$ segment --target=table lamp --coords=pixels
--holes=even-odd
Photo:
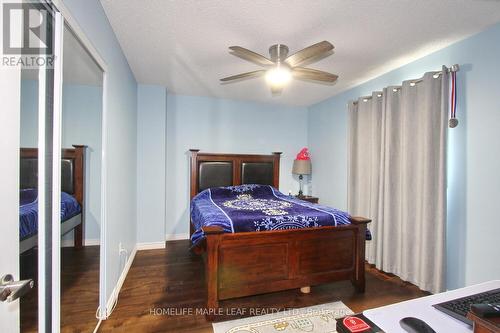
[[[299,183],[300,187],[298,197],[303,197],[303,175],[310,175],[311,173],[312,167],[309,153],[307,148],[303,148],[299,153],[293,163],[292,173],[299,175]]]

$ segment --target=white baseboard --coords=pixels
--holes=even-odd
[[[100,239],[86,239],[84,242],[85,246],[93,246],[100,245]],[[61,247],[74,247],[74,240],[72,239],[64,239],[66,240],[61,240]]]
[[[166,246],[165,242],[146,242],[142,243],[137,243],[136,247],[138,251],[139,250],[145,250],[160,249],[164,249]]]
[[[73,247],[74,245],[74,240],[72,239],[64,239],[66,240],[61,240],[61,247]]]
[[[143,243],[137,243],[132,252],[129,256],[124,268],[108,300],[106,305],[105,318],[106,319],[110,316],[114,305],[118,300],[119,293],[122,287],[136,254],[140,250],[163,249],[166,247],[165,242],[145,242]],[[171,234],[166,237],[167,240],[172,240],[189,239],[189,234]],[[69,240],[72,244],[73,240]]]
[[[149,242],[147,243],[137,243],[132,252],[129,256],[124,268],[108,300],[106,305],[105,318],[106,319],[110,316],[114,306],[118,301],[118,297],[121,289],[131,266],[136,255],[137,251],[141,250],[160,249],[165,248],[165,242]]]
[[[178,240],[182,240],[189,239],[190,237],[189,233],[180,233],[178,234],[167,234],[166,237],[166,241]]]
[[[132,264],[138,249],[136,245],[128,257],[127,261],[124,268],[121,273],[116,285],[111,294],[108,300],[106,305],[105,318],[106,319],[110,316],[112,311],[114,310],[113,307],[118,300],[119,293],[122,287],[127,275],[130,268]]]
[[[89,240],[85,240],[85,246],[93,246],[100,245],[100,239],[87,239]]]

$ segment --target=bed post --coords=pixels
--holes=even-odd
[[[206,269],[207,297],[207,308],[208,312],[207,319],[212,320],[214,319],[216,312],[219,307],[219,300],[218,289],[219,285],[218,281],[219,247],[220,241],[223,231],[221,227],[215,226],[207,226],[202,228],[204,233],[206,236],[206,248],[207,252]]]
[[[198,152],[201,150],[197,149],[190,149],[191,154],[190,161],[190,201],[196,196],[198,188],[197,173],[197,158]],[[192,224],[190,219],[190,238],[195,231]]]
[[[282,152],[273,152],[274,161],[273,174],[273,186],[277,189],[279,189],[279,181],[280,163],[280,159]]]
[[[361,217],[351,217],[350,219],[352,224],[358,227],[356,238],[356,248],[355,263],[356,267],[351,281],[357,292],[365,293],[365,250],[366,236],[367,224],[372,220]]]
[[[85,220],[85,201],[84,195],[85,181],[84,183],[85,175],[85,150],[87,146],[83,145],[72,145],[75,149],[74,168],[75,166],[74,175],[74,186],[75,184],[74,192],[75,198],[81,206],[82,212],[82,219],[80,224],[74,228],[74,244],[75,248],[81,248],[84,246]]]

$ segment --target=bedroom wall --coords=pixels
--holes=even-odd
[[[166,197],[166,185],[165,180],[166,166],[166,91],[164,87],[148,85],[138,85],[137,141],[137,220],[139,224],[137,230],[137,242],[147,244],[164,242],[165,231]]]
[[[107,195],[105,200],[107,231],[105,243],[105,248],[100,250],[104,253],[106,267],[105,272],[101,272],[104,278],[105,300],[109,299],[123,270],[125,258],[119,254],[119,243],[123,246],[130,255],[136,244],[137,190],[136,180],[137,174],[137,83],[101,5],[98,0],[63,0],[65,4],[86,35],[103,58],[108,67],[107,78],[107,96],[106,100],[107,116],[107,133],[103,139],[107,145],[107,168],[106,179]]]
[[[459,102],[457,114],[460,120],[459,127],[449,131],[448,190],[449,206],[448,211],[447,252],[447,288],[451,289],[488,280],[500,278],[500,266],[495,258],[500,257],[500,249],[497,244],[500,231],[497,206],[500,201],[500,137],[500,104],[498,100],[500,68],[498,61],[500,57],[500,25],[496,25],[487,30],[358,86],[309,108],[308,139],[315,168],[312,181],[313,193],[319,195],[324,203],[346,209],[347,189],[347,102],[389,85],[398,84],[407,79],[420,77],[424,72],[440,69],[441,65],[460,64],[461,69],[458,75]]]
[[[293,160],[295,156],[301,148],[307,146],[307,108],[291,107],[267,104],[237,101],[205,97],[199,97],[168,94],[167,101],[167,162],[166,227],[167,239],[180,238],[188,238],[189,229],[189,148],[195,148],[207,152],[251,153],[268,154],[274,151],[283,151],[280,178],[280,190],[287,193],[291,189],[295,194],[298,190],[298,183],[292,176],[291,172]]]
[[[101,193],[100,189],[101,179],[101,127],[102,105],[102,87],[72,84],[64,84],[63,91],[62,134],[62,148],[72,148],[72,144],[87,144],[86,167],[87,174],[86,181],[86,204],[85,238],[87,243],[93,245],[98,244],[100,236],[100,225]],[[30,80],[21,80],[21,147],[36,147],[38,140],[37,136],[38,132],[38,81]],[[73,231],[63,237],[63,246],[73,246]]]

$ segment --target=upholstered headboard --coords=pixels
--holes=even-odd
[[[275,152],[270,155],[230,154],[201,153],[196,149],[191,149],[190,196],[191,199],[200,192],[211,187],[242,185],[243,184],[256,184],[271,185],[277,188],[279,187],[279,169],[281,152]],[[190,229],[191,235],[194,231],[191,222]]]
[[[210,187],[227,186],[231,186],[245,184],[258,184],[271,185],[275,187],[279,187],[279,174],[280,152],[276,152],[270,155],[230,154],[199,153],[199,150],[191,149],[191,199],[198,193]]]
[[[76,146],[75,144],[74,149],[63,149],[61,155],[61,190],[74,196],[81,205],[83,204],[84,176],[84,164],[85,146]],[[38,149],[34,148],[21,148],[20,153],[20,187],[21,189],[38,187]]]

